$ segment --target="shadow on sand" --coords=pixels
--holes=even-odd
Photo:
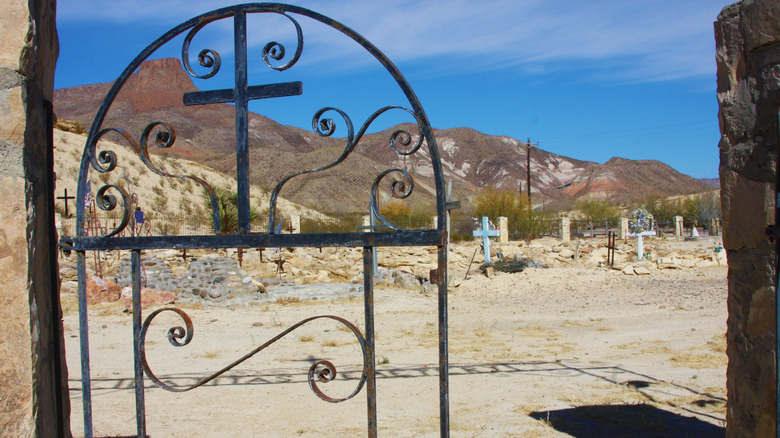
[[[625,437],[640,438],[663,437],[672,438],[695,437],[706,438],[725,437],[725,428],[698,419],[677,414],[646,404],[635,405],[604,405],[584,406],[568,409],[532,412],[529,417],[545,422],[558,431],[579,438],[588,438]]]

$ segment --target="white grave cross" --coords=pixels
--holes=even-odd
[[[643,241],[643,236],[654,236],[657,234],[653,229],[655,225],[655,221],[652,215],[643,208],[640,208],[632,212],[631,227],[632,232],[627,235],[637,237],[637,256],[640,260],[644,258]]]
[[[489,223],[487,217],[482,217],[482,228],[477,230],[473,230],[473,236],[478,237],[482,237],[483,241],[483,249],[485,260],[485,264],[490,264],[490,242],[489,237],[495,237],[499,236],[499,230],[490,228]]]
[[[655,236],[657,232],[653,231],[644,231],[636,233],[630,233],[627,235],[637,237],[637,256],[640,260],[644,258],[643,245],[643,236]]]

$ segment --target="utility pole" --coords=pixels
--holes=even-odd
[[[526,147],[526,165],[527,169],[526,176],[526,183],[527,197],[529,205],[529,209],[531,209],[531,182],[530,159],[530,151],[532,146],[538,146],[540,143],[532,143],[529,137],[526,142],[519,142],[519,144]]]

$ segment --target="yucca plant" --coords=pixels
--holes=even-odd
[[[220,228],[220,233],[230,234],[238,232],[238,195],[237,191],[217,187],[215,190],[219,208]],[[207,192],[203,190],[202,197],[206,218],[212,230],[214,227],[214,221],[211,200]],[[259,217],[258,212],[256,207],[250,205],[250,221],[254,222]]]

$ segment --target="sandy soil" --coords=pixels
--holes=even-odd
[[[725,390],[726,267],[658,270],[647,276],[631,276],[605,268],[559,267],[526,269],[523,273],[499,273],[492,279],[475,273],[449,293],[451,435],[464,437],[647,436],[724,436]],[[332,397],[342,397],[355,390],[361,362],[360,348],[351,332],[333,320],[321,319],[308,323],[208,385],[183,393],[173,393],[147,385],[146,396],[148,432],[151,437],[366,436],[365,390],[347,402],[332,404],[321,401],[307,386],[309,364],[324,358],[335,363],[339,373],[335,381],[320,385]],[[438,436],[438,394],[437,297],[415,291],[381,288],[375,290],[378,422],[381,437]],[[306,317],[328,314],[341,316],[363,328],[363,300],[344,300],[332,302],[263,304],[236,309],[199,305],[184,307],[194,323],[194,340],[185,347],[175,348],[166,340],[167,329],[182,324],[173,312],[163,312],[152,323],[147,341],[150,368],[164,380],[180,387],[219,369]],[[132,358],[132,329],[130,316],[121,312],[121,304],[94,305],[89,315],[95,436],[125,436],[135,434]],[[68,310],[65,320],[74,435],[82,434],[77,314]],[[453,270],[453,278],[464,274]]]

